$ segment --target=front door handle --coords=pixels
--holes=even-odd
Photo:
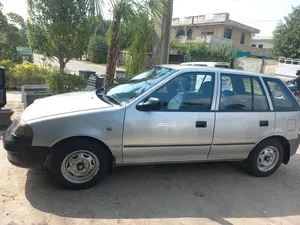
[[[196,121],[196,126],[195,124],[196,128],[206,128],[207,126],[207,122],[205,121]]]
[[[267,127],[269,125],[269,121],[260,121],[259,123],[260,127]]]

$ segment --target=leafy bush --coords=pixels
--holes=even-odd
[[[107,56],[108,52],[108,47],[104,37],[98,36],[92,36],[90,39],[90,41],[88,47],[88,55],[90,60],[94,63],[100,63],[98,64],[106,63]]]
[[[236,53],[234,49],[231,46],[227,45],[216,46],[208,45],[204,43],[192,43],[194,44],[189,44],[187,48],[187,55],[188,61],[202,61],[223,62],[228,62],[232,64],[234,60]]]
[[[38,85],[45,84],[45,77],[49,72],[48,68],[43,67],[30,63],[26,63],[22,64],[16,64],[15,66],[11,66],[7,71],[6,76],[6,80],[7,88],[10,89],[19,89],[24,85]]]
[[[175,49],[176,54],[180,54],[181,55],[186,54],[188,45],[190,44],[186,43],[181,43],[173,41],[170,44],[171,51],[172,50],[174,51]]]
[[[187,55],[187,60],[191,62],[201,61],[206,62],[230,62],[232,67],[236,54],[236,52],[231,46],[224,44],[225,45],[216,46],[210,45],[204,42],[194,43],[180,43],[172,42],[171,47],[173,50],[177,50],[178,54],[182,54],[186,53]]]
[[[14,61],[8,60],[2,60],[0,63],[0,67],[4,67],[6,70],[7,71],[8,71],[16,66],[16,63],[12,62]]]
[[[53,93],[54,94],[58,94],[70,92],[80,91],[84,89],[87,85],[87,80],[84,78],[78,75],[74,74],[62,74],[58,72],[53,72],[46,76],[46,84],[49,92]]]

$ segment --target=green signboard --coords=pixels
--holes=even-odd
[[[17,50],[18,55],[25,56],[32,56],[33,54],[33,52],[31,48],[19,47],[16,48]]]

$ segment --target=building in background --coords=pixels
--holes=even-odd
[[[172,18],[171,36],[172,40],[177,41],[182,43],[187,42],[200,42],[204,41],[209,44],[216,45],[227,44],[231,46],[237,50],[238,56],[242,56],[267,57],[269,53],[264,49],[262,49],[251,47],[251,39],[255,34],[259,34],[260,30],[235,21],[229,19],[229,13],[214,13],[216,14],[211,14],[196,16],[192,16],[181,18]]]
[[[271,44],[273,37],[271,36],[253,36],[251,39],[251,47],[254,47],[262,49],[271,49],[273,46],[272,42]]]

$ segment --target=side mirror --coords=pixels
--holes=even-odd
[[[161,108],[161,103],[159,99],[157,98],[151,97],[145,102],[141,102],[136,106],[137,110],[142,111],[159,111]]]

